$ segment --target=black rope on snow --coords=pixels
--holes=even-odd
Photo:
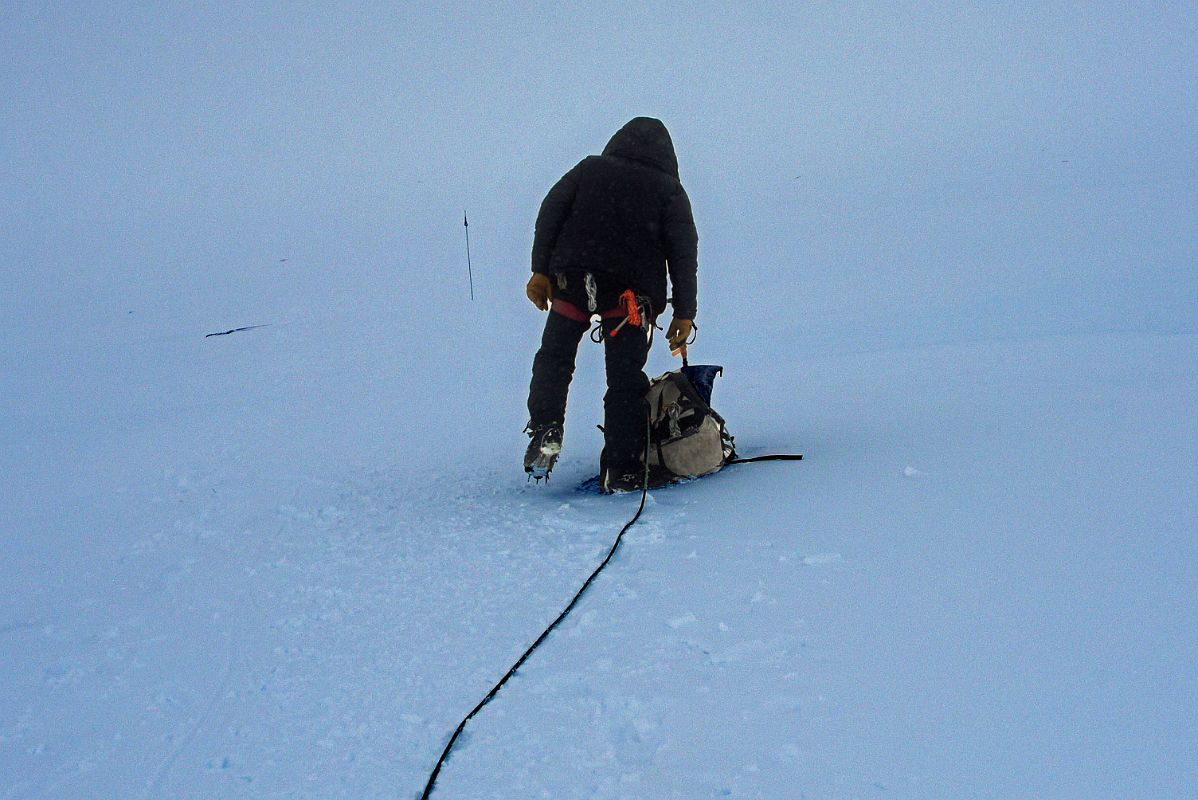
[[[750,463],[768,461],[796,461],[803,460],[803,455],[799,454],[771,454],[745,458],[734,458],[727,461],[727,465]]]
[[[259,325],[253,325],[235,328],[224,331],[207,334],[204,338],[229,335],[238,332],[247,331],[270,326],[267,324],[261,324]]]
[[[646,418],[646,440],[645,469],[640,503],[635,514],[620,530],[608,554],[586,580],[570,602],[558,616],[542,633],[488,693],[463,719],[458,725],[440,756],[421,795],[421,800],[429,800],[439,773],[468,722],[492,700],[506,683],[572,610],[599,574],[611,560],[619,547],[625,534],[639,518],[644,510],[649,484],[649,438],[651,420],[647,413]]]
[[[645,467],[640,501],[637,511],[618,533],[607,555],[586,580],[568,604],[558,616],[526,650],[487,694],[460,722],[451,736],[432,771],[421,795],[421,800],[428,800],[431,796],[441,769],[448,759],[456,743],[469,721],[486,706],[533,653],[548,637],[573,609],[600,573],[612,559],[620,546],[624,535],[639,519],[645,507],[649,485],[650,471],[649,461],[652,418],[647,409],[646,418],[646,446],[643,461]],[[726,464],[748,463],[773,460],[802,460],[802,454],[786,455],[779,454],[729,460]],[[653,339],[653,328],[657,326],[651,323],[648,332],[650,346]],[[601,321],[597,327],[601,329]]]

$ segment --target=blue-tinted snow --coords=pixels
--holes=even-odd
[[[526,487],[519,467],[527,374],[542,318],[521,296],[537,203],[553,180],[635,114],[659,115],[672,130],[702,236],[698,359],[727,367],[715,398],[746,454],[801,449],[804,463],[748,465],[654,495],[618,557],[562,628],[472,724],[440,781],[437,797],[1184,798],[1198,787],[1198,422],[1197,16],[1187,4],[965,8],[934,3],[883,7],[645,6],[308,9],[14,4],[3,16],[0,354],[0,798],[414,797],[453,727],[574,593],[636,504],[572,490],[596,470],[601,354],[583,350],[563,460],[550,487]],[[461,211],[469,210],[477,303],[468,303]],[[649,370],[671,366],[663,346]]]

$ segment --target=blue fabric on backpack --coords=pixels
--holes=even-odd
[[[708,365],[686,365],[681,368],[682,374],[691,382],[705,403],[711,406],[711,396],[713,391],[715,378],[722,374],[722,366]]]

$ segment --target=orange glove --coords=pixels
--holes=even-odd
[[[680,354],[685,357],[687,355],[686,344],[693,330],[693,321],[685,319],[673,318],[666,332],[666,336],[670,347],[673,354]]]
[[[538,308],[543,311],[548,310],[552,297],[552,286],[549,277],[540,273],[533,273],[526,286],[526,294],[529,300]]]

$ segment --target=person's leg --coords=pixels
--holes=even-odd
[[[587,324],[574,321],[550,310],[547,316],[540,349],[534,358],[528,400],[530,427],[534,429],[549,424],[563,424],[568,392],[574,371],[578,346],[584,333],[588,330]]]
[[[648,340],[642,329],[625,325],[614,338],[610,332],[620,323],[620,319],[604,320],[605,361],[608,388],[604,398],[605,421],[604,426],[605,445],[601,466],[617,475],[642,469],[646,438],[647,408],[645,398],[649,382],[643,370],[648,355]]]

